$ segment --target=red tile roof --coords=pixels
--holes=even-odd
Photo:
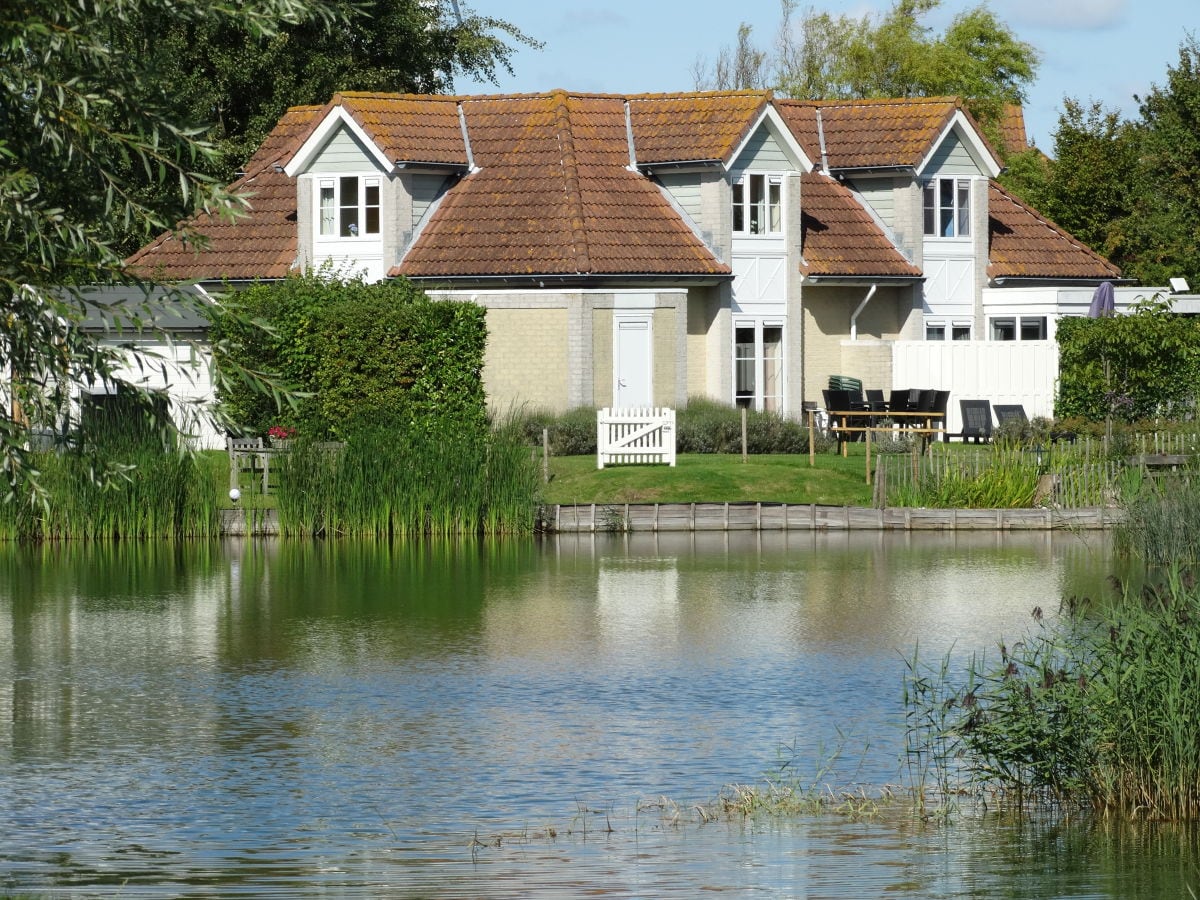
[[[295,264],[297,252],[296,191],[294,181],[274,167],[282,165],[299,146],[298,141],[318,117],[323,107],[309,106],[289,110],[246,165],[245,174],[230,186],[231,191],[246,198],[251,210],[232,221],[215,214],[201,213],[190,224],[190,230],[204,237],[207,243],[202,248],[166,232],[130,257],[126,264],[136,273],[148,277],[174,281],[273,278],[284,278]]]
[[[414,277],[572,275],[729,275],[729,266],[719,262],[648,179],[629,169],[630,153],[623,98],[555,93],[550,95],[468,99],[461,101],[477,170],[452,187],[401,264],[390,272]]]
[[[704,93],[636,95],[629,97],[629,110],[638,164],[708,160],[730,161],[732,155],[771,100],[770,91],[732,91]]]
[[[289,109],[231,188],[250,198],[251,214],[232,222],[201,214],[191,225],[209,241],[203,250],[167,233],[137,252],[128,262],[139,273],[165,280],[282,278],[297,258],[296,182],[274,168],[290,160],[335,105],[340,105],[391,160],[476,167],[447,192],[394,273],[428,278],[641,275],[722,277],[731,274],[652,182],[631,168],[631,152],[639,164],[717,160],[728,162],[768,104],[774,102],[811,159],[821,159],[816,116],[820,112],[829,163],[832,167],[913,166],[925,158],[945,126],[962,107],[947,98],[848,102],[772,101],[767,91],[621,96],[555,92],[547,94],[452,97],[343,93],[326,106]],[[919,274],[845,188],[825,176],[802,176],[802,237],[805,274],[910,277]],[[991,191],[991,276],[998,277],[1112,278],[1117,269],[993,184]]]
[[[819,173],[812,173],[801,176],[802,273],[807,276],[886,277],[920,277],[921,271],[906,259],[884,235],[869,215],[845,187],[830,177]]]
[[[1079,279],[1111,279],[1121,277],[1119,269],[1040,214],[1010,194],[994,181],[989,186],[989,265],[987,271],[989,278]]]
[[[971,118],[958,98],[928,98],[875,99],[835,101],[776,100],[775,105],[809,157],[815,161],[821,159],[820,130],[823,130],[827,163],[831,169],[918,166],[933,148],[937,139],[958,113]]]

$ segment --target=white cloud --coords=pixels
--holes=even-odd
[[[1128,10],[1129,0],[1046,0],[1009,0],[1003,6],[1003,13],[1018,30],[1025,25],[1029,26],[1078,30],[1082,31],[1106,29],[1119,24],[1123,21]]]

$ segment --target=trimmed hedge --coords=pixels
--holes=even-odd
[[[294,407],[283,406],[257,386],[242,382],[218,382],[218,397],[225,415],[239,432],[264,435],[272,425],[289,425],[314,438],[343,438],[360,423],[386,419],[426,430],[446,431],[452,426],[472,434],[486,427],[486,406],[481,374],[486,337],[485,309],[469,302],[433,301],[403,278],[368,285],[360,280],[343,281],[303,274],[274,284],[259,284],[226,299],[225,309],[214,316],[212,335],[218,371],[227,359],[277,379],[281,387],[301,395]]]

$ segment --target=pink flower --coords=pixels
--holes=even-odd
[[[277,425],[271,427],[268,431],[268,436],[274,439],[281,440],[286,440],[295,437],[297,432],[295,428],[288,426]]]

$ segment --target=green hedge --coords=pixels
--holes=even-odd
[[[1193,414],[1200,377],[1200,321],[1172,314],[1169,302],[1151,300],[1138,303],[1131,314],[1098,319],[1073,317],[1060,319],[1056,330],[1060,353],[1060,383],[1054,412],[1058,418],[1077,418],[1097,422],[1110,418],[1124,423],[1163,417],[1181,418]]]
[[[294,276],[278,283],[257,285],[229,297],[214,317],[212,334],[218,370],[229,360],[278,380],[279,385],[300,395],[295,406],[280,406],[278,398],[245,381],[218,383],[218,398],[229,421],[241,433],[265,435],[272,425],[289,425],[314,438],[344,438],[359,422],[386,419],[422,429],[443,431],[451,427],[475,433],[486,427],[486,406],[481,374],[486,337],[485,309],[469,302],[433,301],[403,278],[368,285],[360,280],[336,280],[317,275]]]

